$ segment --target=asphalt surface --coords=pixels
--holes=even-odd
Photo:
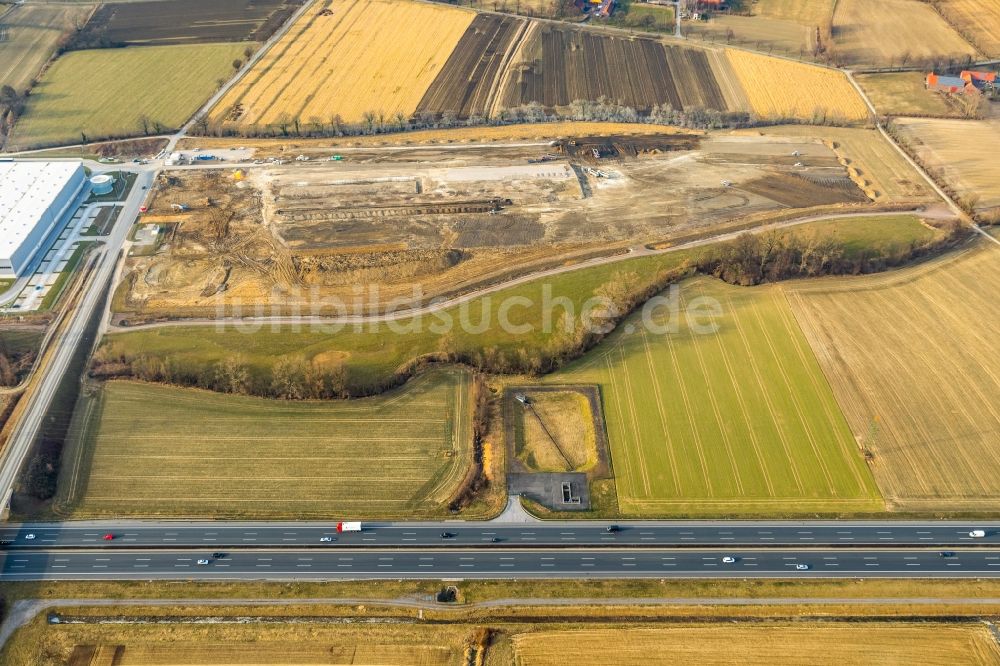
[[[363,532],[337,534],[336,523],[154,522],[91,521],[83,523],[44,523],[0,525],[0,539],[8,550],[98,548],[114,551],[129,548],[374,548],[445,548],[476,547],[503,548],[658,547],[747,546],[842,547],[961,546],[1000,547],[1000,523],[822,521],[818,522],[667,522],[617,523],[618,532],[608,533],[609,522],[569,522],[501,523],[497,522],[381,523],[365,524]],[[984,538],[969,537],[974,528],[987,532]],[[103,539],[108,533],[114,537],[109,542]],[[324,537],[332,538],[331,542],[320,541]]]
[[[230,579],[246,580],[359,579],[414,579],[672,577],[713,578],[872,577],[1000,577],[1000,550],[956,550],[946,557],[936,550],[906,549],[882,550],[834,550],[740,549],[731,551],[662,549],[648,550],[618,549],[528,550],[499,549],[405,550],[340,549],[327,551],[303,550],[270,550],[234,551],[214,559],[211,552],[199,553],[155,550],[119,552],[89,551],[32,551],[5,553],[0,559],[0,580],[85,580],[172,579],[195,580]],[[729,556],[736,561],[727,564],[722,558]],[[209,564],[197,564],[203,557]]]

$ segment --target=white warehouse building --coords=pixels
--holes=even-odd
[[[0,277],[18,277],[24,273],[60,221],[64,220],[87,183],[86,175],[81,162],[0,161]]]

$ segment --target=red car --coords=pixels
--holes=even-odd
[[[103,540],[107,541],[111,541],[114,539],[114,535],[110,533],[103,535]]]

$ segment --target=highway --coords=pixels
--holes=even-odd
[[[342,549],[330,551],[300,550],[245,550],[225,553],[218,560],[209,552],[146,550],[121,552],[52,550],[5,553],[0,559],[0,580],[141,580],[154,579],[208,580],[453,579],[541,578],[646,578],[797,578],[862,577],[866,578],[935,577],[1000,577],[1000,549],[957,550],[943,557],[938,550],[910,549],[876,550],[867,549],[831,550],[744,549],[728,551],[701,549],[624,549],[520,550],[509,549],[403,550]],[[727,564],[722,558],[729,556],[736,560]],[[208,559],[208,564],[198,565],[198,559]]]
[[[310,548],[424,548],[447,549],[480,547],[498,548],[667,547],[881,547],[1000,547],[1000,523],[839,521],[791,522],[708,521],[704,522],[617,522],[618,532],[607,532],[611,523],[590,521],[513,523],[456,521],[437,523],[370,523],[359,533],[336,533],[336,522],[323,523],[90,521],[66,523],[0,524],[0,538],[9,550],[100,548],[109,551],[140,548],[192,549],[247,548],[295,549]],[[975,539],[968,534],[974,529],[984,530],[987,536]],[[114,537],[109,542],[103,539],[107,533]]]

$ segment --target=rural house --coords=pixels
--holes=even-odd
[[[997,89],[997,72],[967,71],[960,72],[960,77],[965,81],[984,93],[995,94]]]
[[[967,94],[972,92],[979,93],[978,89],[969,82],[962,78],[957,76],[938,75],[934,73],[929,73],[926,78],[926,88],[933,91],[956,94]]]
[[[993,72],[987,72],[966,70],[961,72],[958,76],[939,75],[932,72],[927,75],[925,83],[926,88],[933,91],[956,94],[984,94],[995,97],[997,93],[997,74]]]

